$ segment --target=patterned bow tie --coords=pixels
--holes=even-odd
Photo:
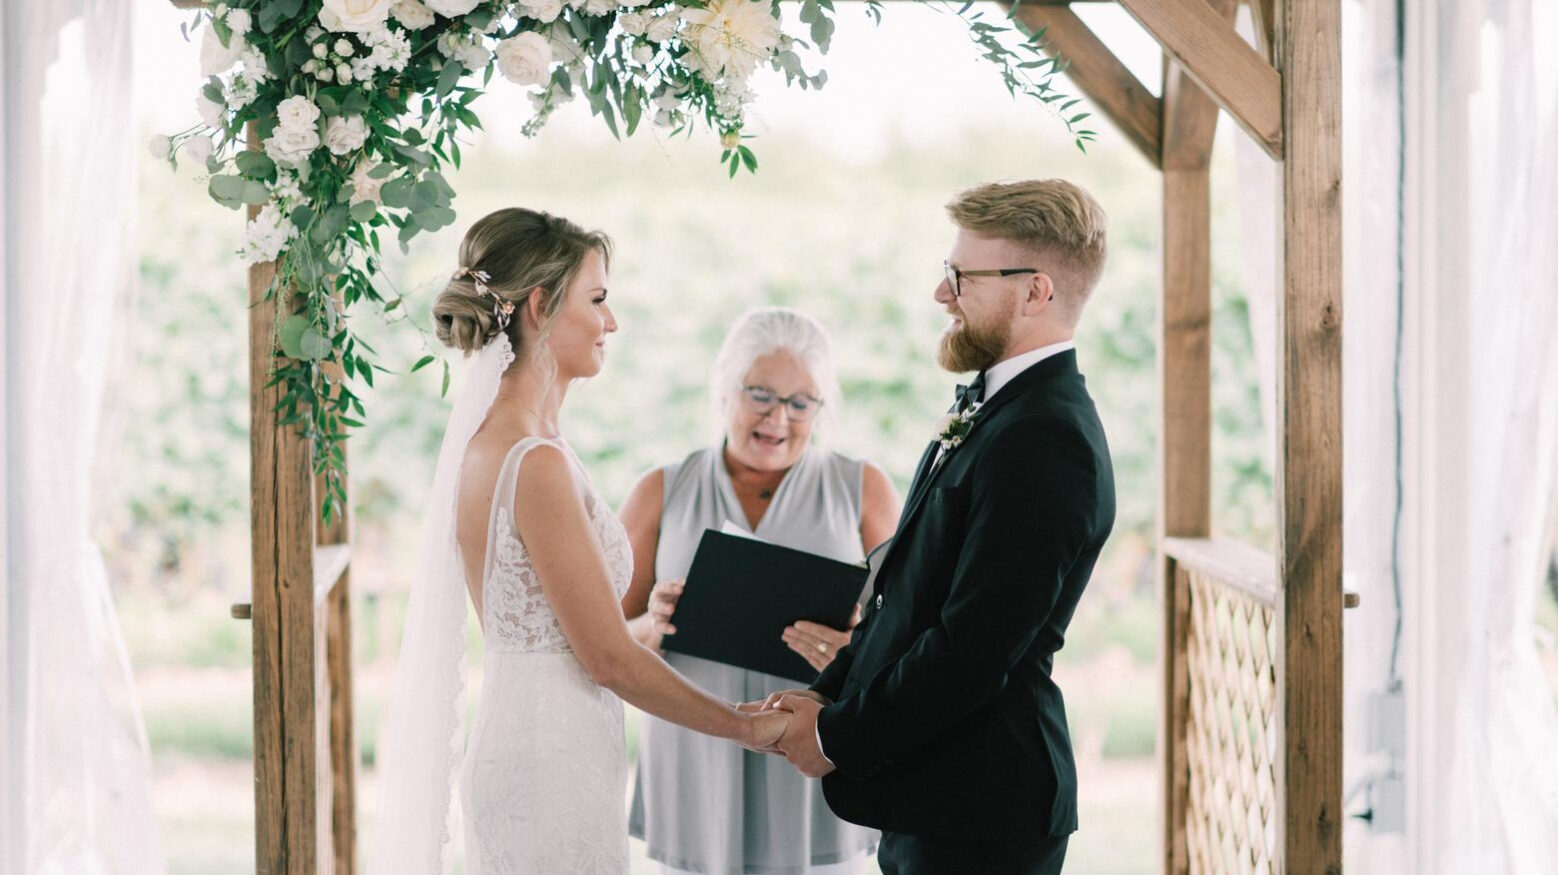
[[[973,404],[983,401],[985,382],[984,373],[980,372],[970,384],[966,385],[960,384],[956,386],[955,412],[961,413]]]

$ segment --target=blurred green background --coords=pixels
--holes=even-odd
[[[707,368],[732,318],[751,305],[782,304],[806,309],[831,329],[847,403],[834,445],[881,464],[903,488],[956,379],[936,368],[931,352],[946,317],[930,299],[953,234],[941,206],[957,189],[991,179],[1062,175],[1089,187],[1111,216],[1111,257],[1079,337],[1079,360],[1100,408],[1114,455],[1120,511],[1115,534],[1070,629],[1056,672],[1066,692],[1079,760],[1083,828],[1072,840],[1068,871],[1109,874],[1156,871],[1155,659],[1158,624],[1151,548],[1156,498],[1155,298],[1158,286],[1158,175],[1109,128],[1085,157],[1038,108],[1018,103],[1010,112],[956,125],[933,139],[896,131],[859,148],[779,125],[752,142],[761,164],[757,175],[726,178],[709,136],[670,141],[650,131],[622,144],[589,126],[562,124],[533,142],[495,136],[473,141],[455,183],[460,222],[387,258],[384,280],[408,298],[395,325],[364,309],[353,325],[381,351],[381,363],[400,372],[435,345],[426,329],[428,304],[450,271],[463,228],[490,209],[516,204],[547,209],[609,232],[618,243],[611,298],[620,323],[603,375],[572,392],[563,427],[609,501],[618,503],[637,474],[703,445],[715,431],[706,402]],[[163,844],[174,873],[243,872],[253,870],[249,625],[228,618],[227,603],[248,600],[247,338],[244,271],[235,256],[242,218],[211,203],[194,171],[175,173],[147,157],[142,168],[140,281],[135,318],[125,338],[133,350],[113,392],[100,525],[151,741]],[[447,410],[435,366],[410,376],[381,377],[366,395],[370,425],[351,441],[358,725],[365,759],[359,835],[370,834],[377,720],[394,657],[426,490]],[[1272,524],[1270,471],[1265,459],[1245,303],[1236,279],[1239,235],[1228,136],[1222,136],[1214,169],[1215,514],[1221,531],[1267,544]],[[499,101],[491,115],[478,102],[489,127],[519,128]]]

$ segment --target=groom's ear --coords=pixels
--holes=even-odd
[[[1031,275],[1025,287],[1026,294],[1022,302],[1022,311],[1025,315],[1032,316],[1041,313],[1053,302],[1055,291],[1053,278],[1046,272],[1040,272]]]

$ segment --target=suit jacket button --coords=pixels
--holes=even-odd
[[[883,596],[880,594],[878,594],[875,599],[875,606],[879,611],[882,607],[883,603]]]

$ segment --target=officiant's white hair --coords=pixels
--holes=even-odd
[[[790,353],[804,365],[815,382],[824,402],[813,421],[812,441],[819,442],[832,432],[842,408],[842,392],[837,379],[829,334],[817,320],[798,310],[782,307],[768,307],[750,310],[740,316],[728,332],[716,357],[711,376],[710,399],[714,419],[723,433],[726,405],[732,403],[742,387],[745,376],[759,358],[781,351]]]

